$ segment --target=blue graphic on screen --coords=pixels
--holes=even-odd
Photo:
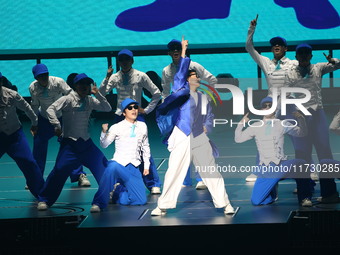
[[[124,29],[143,32],[160,31],[172,28],[186,21],[193,19],[219,19],[228,18],[232,0],[157,0],[150,4],[133,8],[126,10],[119,14],[115,21],[116,26]],[[336,27],[340,25],[340,17],[336,10],[328,0],[273,0],[276,4],[284,8],[291,7],[295,10],[298,22],[305,27],[313,29],[326,29]]]

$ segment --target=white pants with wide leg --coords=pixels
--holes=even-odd
[[[168,148],[170,152],[169,162],[167,171],[165,175],[162,193],[158,200],[158,207],[161,209],[168,209],[176,207],[178,197],[189,166],[192,160],[197,170],[203,170],[198,172],[207,187],[212,197],[215,208],[222,208],[226,206],[230,203],[226,191],[223,177],[216,169],[215,161],[209,140],[205,133],[202,134],[197,137],[187,136],[179,129],[175,127],[168,141]]]

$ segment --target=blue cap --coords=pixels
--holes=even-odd
[[[170,41],[167,45],[168,49],[170,50],[174,48],[176,46],[182,48],[182,44],[181,41],[174,39]]]
[[[138,105],[138,102],[134,100],[133,100],[130,98],[126,98],[126,99],[122,101],[121,106],[121,110],[124,111],[130,104],[134,104]]]
[[[36,79],[37,76],[41,74],[49,73],[47,66],[43,64],[39,64],[35,65],[32,69],[32,72],[35,79]]]
[[[126,55],[132,58],[133,58],[133,54],[130,50],[126,49],[121,50],[118,54],[118,56],[122,55]]]
[[[306,43],[302,44],[301,44],[296,47],[296,53],[300,53],[304,52],[311,53],[312,51],[312,47],[308,44],[304,44]]]
[[[264,103],[272,103],[272,97],[266,97],[262,99],[260,103],[261,107]]]
[[[85,73],[81,73],[76,76],[75,77],[73,83],[74,81],[74,85],[75,84],[81,81],[81,80],[85,80],[85,79],[89,81],[91,83],[93,83],[94,82],[92,78],[88,77]]]
[[[278,45],[287,46],[287,43],[285,39],[281,37],[277,36],[278,37],[274,37],[271,39],[270,40],[271,47],[272,46]]]

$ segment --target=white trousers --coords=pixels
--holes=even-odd
[[[202,141],[202,134],[199,138],[194,138],[185,135],[182,131],[175,127],[173,132],[169,139],[169,144],[168,148],[171,152],[170,153],[168,168],[165,175],[162,193],[158,200],[158,207],[161,209],[168,209],[176,207],[178,197],[182,187],[183,180],[184,180],[191,162],[192,160],[197,170],[198,169],[204,169],[199,173],[204,183],[207,187],[212,197],[215,208],[222,208],[230,203],[225,187],[224,180],[220,173],[216,170],[215,160],[213,156],[212,148],[205,133]],[[197,143],[194,139],[200,139],[201,141]]]

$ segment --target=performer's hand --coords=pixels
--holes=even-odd
[[[34,136],[37,134],[38,126],[31,126],[31,127],[30,131],[33,137]]]
[[[54,130],[56,136],[59,137],[62,135],[62,130],[59,128],[55,128],[55,132]]]
[[[143,174],[143,176],[149,175],[149,169],[144,169]]]
[[[182,58],[185,58],[186,55],[186,51],[188,47],[188,40],[185,40],[184,38],[184,34],[182,37],[182,43],[181,41],[182,45],[182,56],[181,54]]]
[[[328,55],[327,56],[324,52],[323,54],[326,58],[329,63],[334,65],[335,64],[335,60],[332,58],[330,54]]]
[[[105,133],[108,131],[108,123],[104,123],[103,125],[102,123],[102,132]]]
[[[141,114],[146,114],[145,110],[144,109],[144,108],[139,107],[138,109],[138,113]]]
[[[94,83],[91,89],[91,94],[96,95],[98,92],[99,91],[96,85],[96,83]]]
[[[251,21],[250,24],[252,26],[256,27],[257,24],[258,14],[257,14],[256,18]]]
[[[251,119],[248,118],[249,112],[241,119],[240,123],[241,122],[244,122],[242,121],[247,122]]]
[[[208,131],[206,127],[204,125],[203,128],[204,133],[208,133]]]
[[[110,65],[107,70],[106,79],[108,80],[110,78],[113,73],[114,69],[113,70],[112,65]]]

